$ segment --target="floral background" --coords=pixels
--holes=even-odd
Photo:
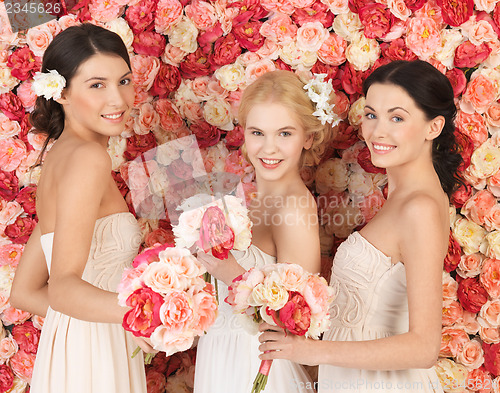
[[[29,385],[43,319],[9,306],[9,292],[15,270],[36,220],[35,196],[40,167],[35,166],[44,138],[30,133],[29,114],[36,100],[29,87],[47,46],[58,32],[86,20],[117,32],[129,47],[136,86],[135,109],[124,133],[108,142],[116,181],[131,207],[129,173],[132,161],[143,152],[174,139],[195,134],[207,171],[230,172],[239,175],[249,197],[255,190],[253,171],[240,152],[243,134],[237,120],[237,107],[243,89],[260,75],[273,69],[290,69],[307,79],[311,73],[326,73],[336,89],[335,110],[342,120],[335,140],[325,147],[325,156],[319,165],[308,164],[302,171],[303,179],[318,199],[324,274],[328,279],[334,250],[345,237],[371,219],[384,202],[386,178],[383,171],[371,165],[367,148],[358,136],[362,110],[361,82],[375,67],[395,59],[424,59],[448,76],[453,86],[459,111],[456,121],[456,133],[464,160],[462,171],[468,185],[455,193],[450,208],[450,246],[443,273],[443,323],[441,353],[436,368],[446,392],[479,391],[500,391],[500,165],[500,5],[497,0],[263,0],[212,0],[81,0],[71,9],[64,8],[51,22],[13,33],[2,0],[0,4],[0,313],[0,392],[25,392]],[[177,392],[192,391],[195,354],[194,349],[167,358],[159,353],[147,370],[148,392]],[[171,228],[167,219],[139,218],[146,246],[172,240]],[[175,173],[180,179],[192,177],[188,166],[181,163]],[[134,176],[134,184],[142,183]]]

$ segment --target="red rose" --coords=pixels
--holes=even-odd
[[[371,173],[381,173],[385,174],[386,171],[385,168],[379,168],[374,166],[371,161],[371,155],[369,150],[367,146],[366,146],[362,149],[361,149],[358,155],[357,160],[358,163],[366,172]]]
[[[279,58],[278,59],[274,61],[276,68],[276,69],[281,70],[292,71],[291,66],[285,63]]]
[[[221,134],[220,129],[204,121],[201,121],[197,123],[193,123],[190,127],[191,130],[196,137],[198,144],[200,148],[204,148],[215,145],[219,142]]]
[[[16,199],[22,206],[24,210],[27,214],[32,215],[36,214],[36,187],[28,186],[22,189],[17,196]]]
[[[174,244],[175,236],[174,238],[173,232],[162,228],[158,228],[150,233],[145,237],[145,243],[147,247],[152,247],[158,244]]]
[[[414,12],[423,7],[423,6],[426,2],[426,0],[404,0],[405,5],[412,11]]]
[[[165,374],[168,365],[171,361],[172,359],[177,358],[173,355],[167,358],[165,352],[158,352],[154,357],[151,362],[147,367],[147,372],[149,372],[149,370],[153,370],[158,372],[162,374]],[[176,370],[181,366],[180,360],[177,365]]]
[[[3,393],[8,391],[12,388],[14,379],[14,374],[10,367],[4,364],[0,366],[0,392]]]
[[[310,71],[317,74],[327,74],[325,81],[332,81],[332,86],[336,91],[342,89],[342,85],[340,75],[341,75],[340,68],[336,66],[328,65],[324,64],[318,59]]]
[[[346,64],[342,66],[343,72],[341,79],[343,89],[347,94],[352,95],[356,93],[362,94],[362,81],[369,75],[365,72],[357,71],[353,69],[350,63],[346,63]]]
[[[359,9],[360,9],[366,5],[373,3],[371,0],[349,0],[348,3],[349,9],[354,13],[359,13]]]
[[[263,46],[265,39],[259,32],[263,22],[257,21],[248,21],[250,22],[236,24],[233,28],[233,32],[236,39],[241,46],[242,47],[252,52],[256,51]]]
[[[238,14],[233,20],[233,24],[244,22],[251,20],[258,20],[264,18],[268,13],[260,4],[260,0],[244,0],[231,3],[228,7],[235,8],[239,8]]]
[[[22,81],[29,79],[33,76],[35,72],[39,71],[41,66],[41,59],[35,56],[28,46],[25,46],[19,49],[18,49],[12,53],[9,57],[7,62],[7,66],[11,69],[11,75]]]
[[[387,58],[391,60],[406,60],[411,61],[419,58],[407,47],[403,38],[399,38],[389,43],[385,42],[381,44],[382,57]]]
[[[230,33],[224,37],[219,38],[215,43],[213,51],[210,55],[209,59],[211,64],[217,68],[234,62],[242,52],[241,48],[238,44],[235,37],[233,33]]]
[[[488,46],[486,43],[481,43],[481,45],[477,46],[473,44],[469,41],[465,41],[465,42],[459,45],[455,51],[454,66],[461,68],[472,68],[482,62],[488,57],[492,50]]]
[[[159,34],[154,31],[144,31],[139,33],[134,36],[133,46],[135,53],[149,56],[160,57],[165,49],[166,43],[166,39],[163,35]]]
[[[34,327],[32,321],[27,321],[22,324],[14,326],[12,330],[12,335],[14,339],[18,344],[19,348],[27,352],[36,354],[41,333],[40,330]]]
[[[205,53],[210,53],[212,49],[211,50],[211,45],[215,42],[221,37],[223,36],[223,31],[219,21],[215,25],[209,28],[203,32],[198,36],[197,41],[199,45]]]
[[[477,278],[467,278],[460,281],[457,293],[458,298],[461,304],[464,309],[473,313],[478,313],[483,305],[487,302],[488,298],[488,294],[486,290],[480,283]]]
[[[157,146],[156,138],[152,132],[144,135],[138,135],[136,134],[128,138],[127,139],[127,148],[124,153],[124,157],[128,160],[132,160],[138,157],[140,154],[152,149]]]
[[[437,0],[438,5],[441,9],[444,22],[452,26],[458,27],[469,19],[473,15],[474,4],[473,0]]]
[[[149,369],[146,371],[146,375],[147,393],[162,393],[166,391],[166,379],[165,375],[154,370]]]
[[[243,128],[239,125],[238,125],[232,130],[228,131],[225,137],[225,141],[226,147],[231,148],[238,148],[242,146],[244,142],[244,132]]]
[[[17,194],[19,190],[18,185],[18,179],[14,171],[10,172],[7,172],[0,170],[0,197],[8,201],[13,200]]]
[[[452,68],[446,72],[446,76],[450,82],[453,88],[454,95],[455,97],[459,97],[460,95],[465,89],[467,82],[467,80],[463,71],[458,68]]]
[[[359,18],[364,27],[364,34],[366,37],[371,39],[380,38],[387,34],[394,22],[394,15],[380,3],[371,3],[365,5],[359,9]]]
[[[472,187],[469,183],[464,186],[462,185],[452,194],[451,201],[456,208],[459,209],[463,206],[468,199],[472,196]]]
[[[149,288],[143,287],[135,291],[127,298],[126,305],[132,308],[125,315],[122,325],[124,329],[131,332],[136,336],[141,336],[150,337],[152,333],[161,323],[159,314],[159,310],[164,301],[161,295],[153,291]]]
[[[463,171],[470,165],[472,153],[474,152],[474,144],[470,137],[464,134],[456,129],[454,133],[455,134],[456,142],[458,146],[458,151],[462,157],[463,161],[459,168],[459,171]]]
[[[177,178],[183,180],[190,180],[194,177],[192,175],[192,171],[193,167],[190,165],[186,163],[181,159],[174,160],[168,167],[169,170],[171,174],[172,174]],[[177,183],[174,181],[172,181],[172,185],[173,184]]]
[[[289,300],[279,311],[279,321],[276,317],[277,311],[272,310],[272,316],[274,321],[280,326],[286,329],[293,334],[301,336],[305,334],[309,328],[311,320],[311,310],[304,298],[299,292],[292,292],[289,293]]]
[[[195,52],[187,55],[184,60],[180,65],[180,71],[183,78],[188,79],[192,79],[201,76],[207,76],[211,74],[211,66],[208,60],[208,55],[204,53],[200,47]]]
[[[6,227],[5,231],[5,235],[10,238],[11,241],[18,244],[23,244],[27,242],[37,222],[33,219],[28,217],[17,217],[16,221]]]
[[[21,101],[13,92],[9,91],[9,92],[0,95],[0,110],[11,120],[21,121],[25,114],[24,108]]]
[[[177,90],[181,83],[181,75],[179,69],[176,67],[162,62],[160,68],[160,69],[155,78],[155,81],[148,93],[154,96],[159,96],[160,98],[164,98],[171,93]]]
[[[444,261],[444,269],[448,272],[454,271],[457,267],[461,259],[461,248],[450,230],[449,238],[448,251]]]
[[[500,375],[500,343],[492,344],[488,344],[484,342],[482,345],[484,353],[484,365],[485,369],[495,376],[495,377]]]
[[[151,0],[142,0],[136,5],[128,7],[125,13],[125,19],[134,33],[135,34],[146,30],[154,24],[157,1]]]
[[[127,185],[123,178],[121,173],[119,172],[112,171],[112,176],[122,196],[125,197],[129,190]]]
[[[225,259],[228,257],[229,251],[233,248],[235,236],[233,231],[227,224],[224,214],[218,206],[210,206],[205,212],[203,216],[199,233],[199,239],[196,244],[206,253],[210,252],[215,257],[221,259]]]
[[[338,130],[334,140],[332,141],[333,148],[343,150],[348,148],[354,144],[359,141],[358,130],[352,126],[347,122],[343,121],[338,124]]]
[[[498,29],[500,26],[500,3],[497,3],[493,12],[493,19]],[[500,33],[499,34],[500,36]]]
[[[332,26],[334,17],[333,13],[329,10],[328,6],[320,2],[314,2],[311,6],[303,8],[297,8],[292,15],[292,19],[294,23],[300,26],[307,22],[313,22],[318,21],[322,23],[325,28],[329,28]]]

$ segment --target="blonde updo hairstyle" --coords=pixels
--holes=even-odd
[[[288,108],[291,113],[295,114],[296,119],[305,131],[307,136],[313,134],[313,140],[311,148],[307,150],[303,149],[301,160],[299,165],[299,169],[306,165],[314,165],[318,164],[333,133],[330,124],[321,125],[321,121],[312,113],[316,110],[314,103],[310,100],[304,87],[305,83],[302,82],[296,74],[290,71],[280,70],[266,72],[244,90],[240,103],[238,115],[238,123],[245,129],[248,115],[251,109],[256,105],[266,103],[275,103],[280,104]],[[244,144],[241,150],[247,160],[248,160]]]

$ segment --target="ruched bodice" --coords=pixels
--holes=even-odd
[[[331,327],[324,335],[323,340],[338,341],[361,341],[378,339],[408,332],[409,324],[408,303],[406,287],[406,274],[404,265],[400,262],[392,263],[391,258],[385,255],[364,238],[359,232],[354,232],[339,246],[333,262],[330,284],[334,290],[336,298],[330,308]],[[434,369],[384,370],[366,370],[320,365],[317,387],[319,393],[352,391],[377,393],[388,392],[443,392]]]
[[[31,389],[31,393],[58,393],[63,392],[84,393],[146,393],[146,380],[142,353],[132,358],[132,354],[137,346],[134,342],[130,333],[126,332],[120,324],[103,323],[80,320],[53,310],[49,306],[43,327],[34,368]],[[135,218],[129,211],[106,216],[96,220],[88,259],[81,278],[101,289],[115,292],[125,268],[130,267],[141,243],[141,231]],[[54,234],[48,233],[41,236],[40,241],[46,258],[46,262],[50,272]]]

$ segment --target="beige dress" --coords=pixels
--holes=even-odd
[[[198,344],[195,370],[194,393],[251,393],[252,385],[260,366],[258,332],[251,334],[251,329],[243,325],[248,324],[246,316],[234,314],[231,307],[224,300],[228,295],[228,287],[219,279],[218,283],[219,313],[217,319],[204,336],[201,337]],[[313,383],[305,370],[301,365],[285,360],[274,360],[271,367],[268,381],[263,393],[304,393],[313,392]],[[253,267],[276,263],[276,258],[265,253],[252,244],[246,251],[232,251],[233,255],[241,266],[247,270]]]
[[[146,385],[144,363],[142,351],[132,359],[131,355],[137,346],[133,341],[131,335],[118,324],[88,322],[67,316],[49,308],[44,323],[34,368],[31,386],[31,393],[146,393]],[[124,268],[129,267],[141,243],[141,234],[135,217],[130,213],[117,213],[96,220],[89,257],[82,278],[96,287],[115,292]],[[53,239],[53,232],[41,236],[41,242],[50,272]]]
[[[393,264],[390,257],[386,256],[357,232],[353,232],[339,247],[334,259],[330,284],[334,290],[336,298],[330,309],[332,326],[325,334],[322,340],[343,341],[359,341],[376,339],[408,332],[409,326],[408,304],[406,288],[406,278],[404,265],[400,262]],[[336,392],[443,392],[434,369],[387,370],[364,370],[336,367],[328,365],[320,365],[318,380],[319,393]]]

